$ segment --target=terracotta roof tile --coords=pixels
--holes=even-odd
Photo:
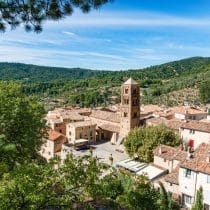
[[[188,129],[196,130],[199,131],[206,132],[210,133],[210,123],[208,122],[203,122],[192,120],[194,121],[189,121],[182,124],[181,128]]]
[[[52,141],[54,141],[61,137],[67,138],[64,136],[64,135],[54,130],[50,130],[49,132],[48,130],[48,139]]]
[[[107,121],[113,122],[116,123],[120,123],[120,115],[116,113],[105,111],[97,110],[93,110],[90,116],[91,117],[104,120]]]
[[[82,127],[91,126],[95,126],[97,125],[90,120],[85,120],[87,121],[82,121],[70,123],[69,122],[68,126],[72,126],[76,128],[77,127]]]
[[[108,124],[104,124],[98,127],[101,128],[101,129],[113,132],[119,133],[120,131],[120,126],[116,126]]]
[[[210,144],[202,143],[195,151],[192,155],[192,158],[190,159],[186,159],[182,164],[181,162],[180,167],[185,168],[191,169],[191,170],[205,173],[210,174]]]
[[[171,173],[167,174],[164,178],[165,181],[170,183],[178,185],[179,183],[179,166],[177,166]]]
[[[154,155],[165,159],[170,160],[174,159],[179,161],[183,161],[185,160],[187,156],[187,152],[180,149],[182,148],[178,147],[173,147],[165,145],[162,145],[158,147],[153,151]]]
[[[184,114],[200,114],[204,113],[205,115],[206,111],[205,113],[204,111],[194,107],[186,106],[181,106],[179,107],[175,107],[174,109],[175,113]]]

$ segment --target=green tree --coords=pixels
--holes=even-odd
[[[163,124],[159,126],[155,126],[143,127],[134,129],[130,132],[126,138],[124,143],[126,150],[131,157],[137,156],[140,159],[144,161],[148,162],[152,161],[153,157],[153,152],[154,148],[155,148],[161,144],[165,144],[171,146],[176,146],[180,144],[180,138],[175,132],[170,129],[166,128]]]
[[[64,208],[71,208],[73,204],[78,206],[84,202],[89,198],[95,199],[98,194],[103,195],[101,186],[101,182],[105,182],[100,176],[101,172],[106,170],[104,164],[99,163],[97,159],[89,156],[87,156],[80,158],[76,158],[71,155],[69,155],[62,166],[59,159],[52,159],[50,163],[44,164],[38,164],[35,160],[33,162],[15,166],[13,170],[9,173],[4,175],[0,182],[0,209],[33,209]]]
[[[197,191],[196,194],[196,198],[192,208],[192,210],[203,210],[203,190],[201,186]]]
[[[172,197],[171,193],[168,193],[162,183],[163,182],[159,182],[160,189],[160,193],[158,201],[158,205],[160,210],[179,210],[180,208],[177,202],[172,199]]]
[[[132,210],[146,210],[148,209],[153,210],[157,210],[158,208],[158,202],[157,204],[158,197],[158,193],[153,187],[146,177],[142,176],[136,178],[132,178],[132,177],[127,176],[123,178],[125,179],[129,179],[126,181],[131,184],[128,187],[124,188],[124,193],[117,198],[117,201],[121,207],[124,207],[125,209]],[[126,186],[128,185],[123,185]]]
[[[110,0],[48,0],[50,1],[44,0],[20,1],[13,1],[15,0],[10,1],[2,0],[0,3],[0,30],[4,32],[9,25],[13,29],[14,29],[21,24],[24,24],[26,31],[34,30],[36,32],[40,32],[42,29],[42,22],[45,20],[59,20],[68,16],[72,14],[75,7],[80,9],[82,12],[86,13],[93,9],[97,9],[101,7],[104,3],[110,2]]]
[[[26,96],[22,93],[21,85],[11,82],[8,83],[4,82],[0,82],[0,154],[0,166],[6,166],[11,169],[18,163],[22,163],[27,160],[35,159],[37,157],[39,149],[43,142],[42,138],[45,132],[45,123],[43,119],[44,110],[42,106],[33,99]]]
[[[204,81],[200,86],[199,91],[199,95],[202,102],[202,103],[206,103],[210,102],[210,80],[206,80],[208,81]]]

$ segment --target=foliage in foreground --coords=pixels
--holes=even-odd
[[[65,209],[94,209],[98,206],[108,210],[113,209],[144,210],[148,209],[152,210],[165,209],[163,200],[162,191],[160,194],[155,190],[146,177],[142,176],[134,178],[130,175],[123,174],[101,163],[95,158],[91,156],[87,156],[80,158],[75,158],[71,155],[69,155],[63,165],[60,165],[60,159],[53,159],[49,164],[38,164],[34,162],[17,166],[9,173],[5,173],[3,177],[0,181],[0,209],[4,210],[11,209],[54,209],[58,208]],[[178,208],[170,208],[174,210]],[[109,172],[107,175],[107,169]]]
[[[10,168],[14,167],[17,164],[23,163],[27,159],[35,159],[37,156],[37,152],[43,142],[42,138],[45,132],[44,131],[45,124],[43,120],[44,108],[32,98],[26,96],[23,93],[20,85],[16,83],[10,82],[0,82],[0,155],[0,167],[6,166]]]
[[[66,17],[71,15],[73,12],[75,7],[80,9],[82,12],[86,13],[93,9],[97,9],[104,4],[111,0],[59,0],[61,1],[55,0],[45,0],[23,1],[11,1],[1,0],[0,3],[0,31],[5,31],[7,27],[11,26],[11,29],[14,29],[21,24],[24,24],[26,32],[32,30],[36,32],[41,32],[42,28],[42,24],[44,20],[59,20]]]
[[[44,122],[42,120],[43,109],[37,102],[23,94],[21,88],[18,84],[1,82],[0,87],[0,148],[1,152],[0,161],[0,210],[17,209],[25,210],[32,209],[95,209],[100,206],[107,210],[116,209],[141,210],[152,209],[156,210],[165,209],[161,194],[159,194],[145,177],[140,177],[136,178],[129,175],[123,174],[101,163],[95,158],[91,156],[76,158],[71,155],[69,155],[62,165],[59,158],[52,159],[49,163],[45,163],[39,159],[38,152],[42,142]]]
[[[153,150],[158,146],[162,144],[168,145],[171,146],[176,146],[180,144],[180,137],[172,130],[167,128],[163,125],[159,125],[161,126],[156,126],[142,127],[134,129],[128,134],[124,143],[126,150],[131,157],[136,157],[136,156],[140,159],[147,162],[151,162],[153,159]]]

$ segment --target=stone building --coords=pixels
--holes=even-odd
[[[81,144],[86,142],[87,143],[94,143],[96,140],[96,124],[91,121],[92,120],[86,120],[88,121],[76,122],[67,124],[66,129],[66,135],[69,143],[76,145]],[[85,141],[86,140],[88,141]]]
[[[52,158],[58,153],[61,152],[62,145],[67,142],[67,141],[66,137],[62,134],[54,130],[52,130],[48,132],[48,137],[49,138],[45,139],[45,143],[43,144],[41,148],[40,153],[47,161]]]
[[[115,111],[108,109],[94,109],[90,110],[72,108],[70,109],[67,107],[63,108],[59,108],[52,111],[49,111],[46,117],[47,122],[47,126],[52,130],[54,130],[66,136],[69,143],[74,144],[80,140],[88,140],[82,142],[93,142],[103,140],[108,140],[115,144],[120,145],[125,137],[129,132],[132,129],[139,126],[140,116],[140,91],[139,84],[131,78],[121,85],[121,103],[119,109]]]
[[[120,135],[123,137],[125,137],[129,132],[132,129],[139,126],[140,114],[140,91],[139,84],[131,78],[130,77],[121,87],[121,104],[120,123]]]

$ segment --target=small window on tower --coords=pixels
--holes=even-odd
[[[136,99],[134,99],[132,104],[134,105],[132,106],[136,106],[138,104],[138,100]]]
[[[136,95],[137,93],[137,89],[133,89],[133,95]]]
[[[129,104],[129,99],[124,99],[124,104]]]
[[[137,112],[134,112],[133,117],[136,118],[137,116]]]
[[[128,113],[124,112],[124,117],[127,117],[128,115]]]
[[[125,88],[124,91],[125,94],[128,94],[129,89],[127,88]]]

